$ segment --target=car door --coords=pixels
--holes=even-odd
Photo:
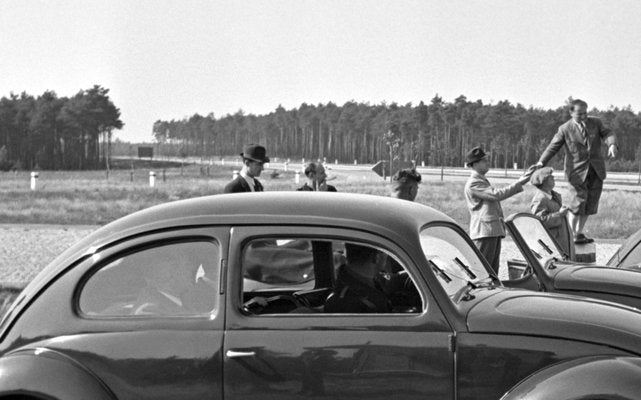
[[[226,399],[300,399],[312,396],[347,399],[422,399],[427,398],[454,399],[454,358],[450,347],[452,331],[408,255],[393,243],[382,237],[356,230],[306,226],[276,227],[248,226],[233,228],[230,240],[227,307],[224,347],[224,394]],[[411,280],[404,283],[405,287],[414,286],[398,304],[408,304],[385,312],[354,313],[327,312],[325,307],[333,296],[344,296],[334,290],[346,261],[345,249],[354,245],[369,248],[387,257],[386,265],[392,272],[382,274],[384,282],[407,273]],[[364,310],[373,305],[374,300],[363,295],[362,304]],[[298,304],[290,304],[293,295],[301,300]],[[254,311],[254,306],[260,303],[260,312]],[[310,253],[314,263],[310,267]]]
[[[607,263],[607,265],[615,268],[619,268],[635,270],[641,270],[641,229],[626,239],[623,243]]]
[[[531,275],[525,276],[514,282],[504,282],[505,286],[534,290],[536,290],[536,285],[526,285],[520,284],[520,281],[528,281],[533,280],[535,275],[537,281],[540,285],[540,289],[548,291],[554,291],[554,282],[553,277],[547,268],[551,259],[562,260],[566,258],[557,242],[551,235],[547,229],[538,217],[532,214],[526,213],[518,213],[509,216],[506,220],[506,226],[511,236],[524,258],[524,260],[531,269]]]
[[[221,267],[225,262],[228,245],[229,227],[214,228],[180,229],[134,236],[93,254],[58,279],[29,309],[17,324],[24,324],[13,331],[24,333],[20,341],[39,339],[29,345],[45,348],[63,354],[89,370],[119,399],[222,399],[222,346],[224,319],[224,297],[219,294]],[[40,317],[32,321],[30,314]]]

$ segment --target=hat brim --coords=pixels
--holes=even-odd
[[[470,167],[471,165],[472,164],[487,158],[487,154],[486,154],[481,157],[474,160],[468,161],[466,163],[466,167]]]
[[[252,157],[246,156],[245,157],[244,153],[240,153],[240,156],[244,158],[244,159],[248,159],[253,161],[266,163],[270,162],[270,161],[269,157],[265,157],[265,158],[261,160],[262,159],[257,159]]]

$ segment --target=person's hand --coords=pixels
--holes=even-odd
[[[532,172],[528,172],[524,173],[521,177],[518,178],[517,183],[523,185],[527,184],[530,180],[531,174],[532,176],[533,170]]]
[[[322,191],[327,191],[328,189],[328,187],[325,181],[318,183],[317,189],[315,190]]]
[[[569,210],[567,206],[566,205],[562,205],[558,212],[560,216],[566,216]]]
[[[615,159],[618,153],[618,147],[615,145],[613,144],[609,146],[608,152],[608,156]]]
[[[526,171],[526,172],[516,181],[522,185],[523,185],[529,182],[532,174],[536,171],[537,167],[536,165],[531,165]]]

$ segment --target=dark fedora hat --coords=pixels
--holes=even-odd
[[[466,166],[470,166],[474,163],[479,161],[486,157],[486,153],[483,151],[481,147],[475,147],[467,153],[466,158]]]
[[[250,144],[243,147],[243,152],[239,155],[245,159],[254,160],[252,161],[262,162],[266,163],[270,161],[269,157],[266,156],[266,150],[263,146],[255,144]]]

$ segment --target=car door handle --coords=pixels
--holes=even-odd
[[[245,352],[240,351],[228,350],[225,355],[229,358],[253,357],[257,354],[253,351]]]

